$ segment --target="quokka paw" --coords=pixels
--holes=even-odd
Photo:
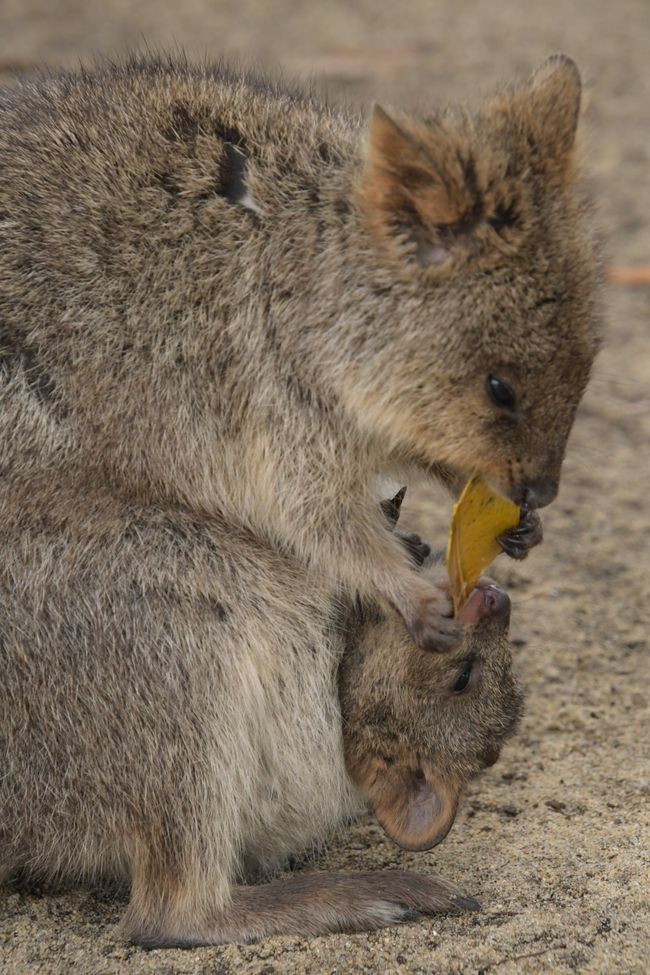
[[[518,560],[526,558],[531,548],[541,543],[543,536],[543,528],[540,516],[536,510],[528,510],[524,509],[519,524],[498,538],[498,542],[504,552],[511,557]]]
[[[396,531],[396,536],[399,540],[406,551],[412,563],[417,567],[421,567],[432,552],[429,545],[423,541],[419,534],[415,533],[403,533]]]
[[[359,890],[361,900],[366,902],[360,912],[367,927],[412,921],[423,915],[480,910],[480,905],[476,900],[442,878],[403,871],[388,871],[362,877]]]
[[[411,618],[406,620],[407,626],[416,644],[424,651],[445,652],[458,648],[464,639],[464,623],[453,618],[450,596],[446,593],[434,589],[419,599],[415,613]]]

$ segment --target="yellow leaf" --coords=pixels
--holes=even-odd
[[[454,614],[458,612],[470,594],[484,569],[492,562],[501,551],[496,539],[509,529],[514,527],[520,522],[520,510],[518,506],[492,491],[481,477],[475,477],[468,482],[453,510],[446,561],[447,570],[450,580]]]

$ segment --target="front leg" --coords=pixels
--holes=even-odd
[[[413,566],[420,566],[429,553],[429,547],[416,536],[402,536],[397,532],[386,539],[397,545],[399,565],[394,550],[390,552],[393,568],[385,572],[378,572],[379,564],[373,559],[368,559],[368,564],[373,567],[374,582],[377,589],[376,595],[390,603],[400,614],[416,644],[423,650],[441,652],[451,650],[459,646],[463,638],[464,628],[460,620],[454,619],[446,571],[442,565],[437,568],[437,578],[432,569],[425,578],[414,571]]]
[[[543,538],[543,528],[540,516],[537,511],[523,508],[519,524],[498,538],[498,542],[504,552],[514,559],[521,560],[527,557],[529,550],[540,543]]]
[[[275,473],[277,503],[264,510],[265,518],[273,518],[273,523],[266,522],[265,532],[288,542],[297,556],[314,570],[325,575],[352,600],[357,593],[363,598],[391,605],[402,617],[416,643],[424,650],[445,651],[462,644],[464,625],[453,617],[446,573],[440,568],[438,578],[419,575],[414,564],[425,558],[426,548],[415,538],[407,540],[405,545],[389,530],[399,513],[399,498],[381,507],[376,496],[375,476],[365,481],[359,470],[339,468],[337,480],[326,480],[319,469],[311,472],[320,492],[319,503],[297,503],[288,476],[283,484],[283,467],[278,463]]]
[[[422,650],[447,651],[460,645],[464,632],[463,624],[453,617],[446,572],[442,566],[423,577],[415,570],[429,554],[429,547],[416,535],[400,537],[399,533],[387,531],[386,518],[394,522],[398,512],[390,514],[384,505],[369,509],[360,504],[347,512],[348,516],[334,536],[331,532],[332,518],[327,525],[330,531],[320,531],[322,566],[336,568],[342,581],[365,597],[389,603],[399,612],[414,640]]]

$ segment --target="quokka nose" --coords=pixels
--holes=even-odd
[[[515,503],[530,509],[535,509],[547,506],[554,500],[558,492],[558,484],[557,480],[545,479],[541,478],[524,482],[516,488],[512,493],[512,499]]]
[[[506,617],[509,618],[511,606],[511,602],[507,593],[499,587],[495,585],[489,585],[482,589],[484,611],[483,615],[502,618]]]

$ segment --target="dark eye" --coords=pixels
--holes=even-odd
[[[466,690],[470,683],[472,672],[472,664],[468,664],[463,670],[458,677],[452,688],[453,693],[459,694]]]
[[[507,409],[514,409],[515,405],[515,396],[513,390],[504,382],[497,377],[489,375],[487,381],[486,386],[489,397],[496,406]]]

